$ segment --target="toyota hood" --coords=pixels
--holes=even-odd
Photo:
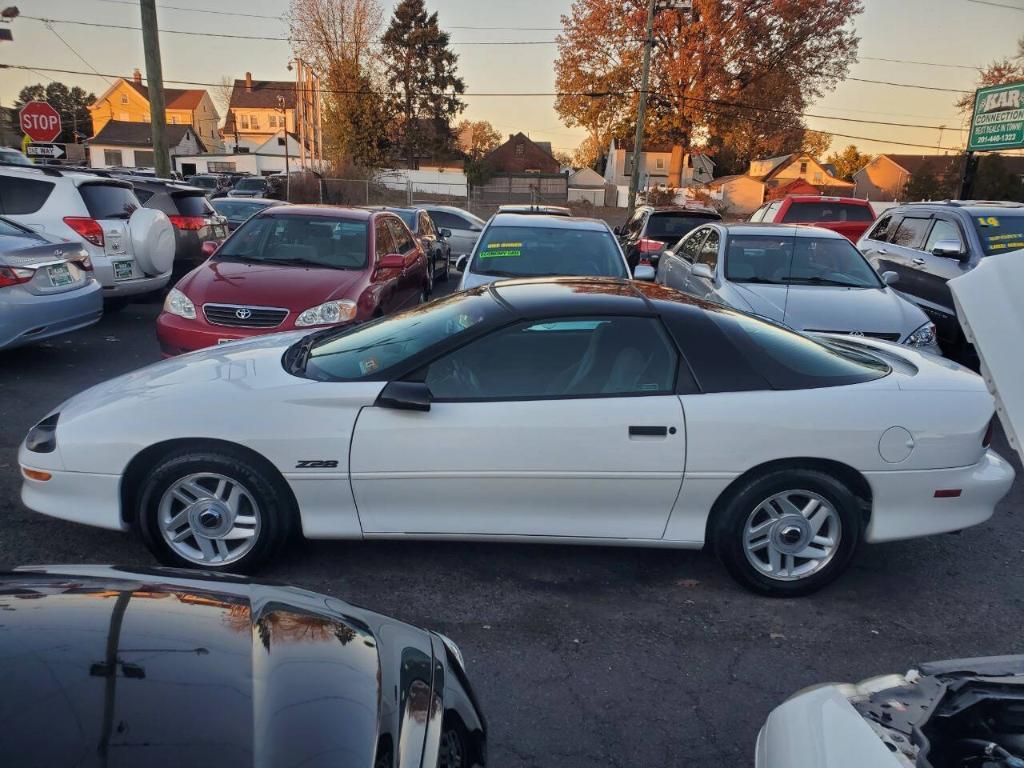
[[[797,285],[769,285],[731,282],[730,286],[751,312],[801,331],[838,332],[861,332],[867,334],[898,334],[901,341],[927,322],[927,318],[921,310],[901,297],[891,289],[857,288]]]
[[[242,262],[211,258],[184,277],[176,287],[190,298],[197,306],[208,303],[245,305],[284,308],[297,313],[330,300],[350,298],[354,300],[365,275],[365,270],[348,270]]]

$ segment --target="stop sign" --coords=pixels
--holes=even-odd
[[[53,142],[61,134],[61,120],[57,111],[45,101],[31,101],[21,109],[19,118],[21,130],[34,142]]]

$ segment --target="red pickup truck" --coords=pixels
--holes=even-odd
[[[853,198],[816,196],[812,195],[791,195],[765,204],[749,217],[750,222],[798,224],[820,227],[838,232],[855,244],[876,218],[869,201]]]

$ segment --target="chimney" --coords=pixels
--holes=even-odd
[[[247,92],[252,92],[252,77],[251,72],[245,72],[245,88]]]
[[[142,85],[142,78],[141,71],[136,67],[133,72],[132,79],[134,84],[138,85]]]

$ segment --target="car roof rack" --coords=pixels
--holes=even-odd
[[[911,206],[948,206],[960,208],[973,207],[1019,208],[1024,207],[1024,203],[1012,201],[967,200],[950,200],[925,201],[918,201],[905,203],[902,205]]]

